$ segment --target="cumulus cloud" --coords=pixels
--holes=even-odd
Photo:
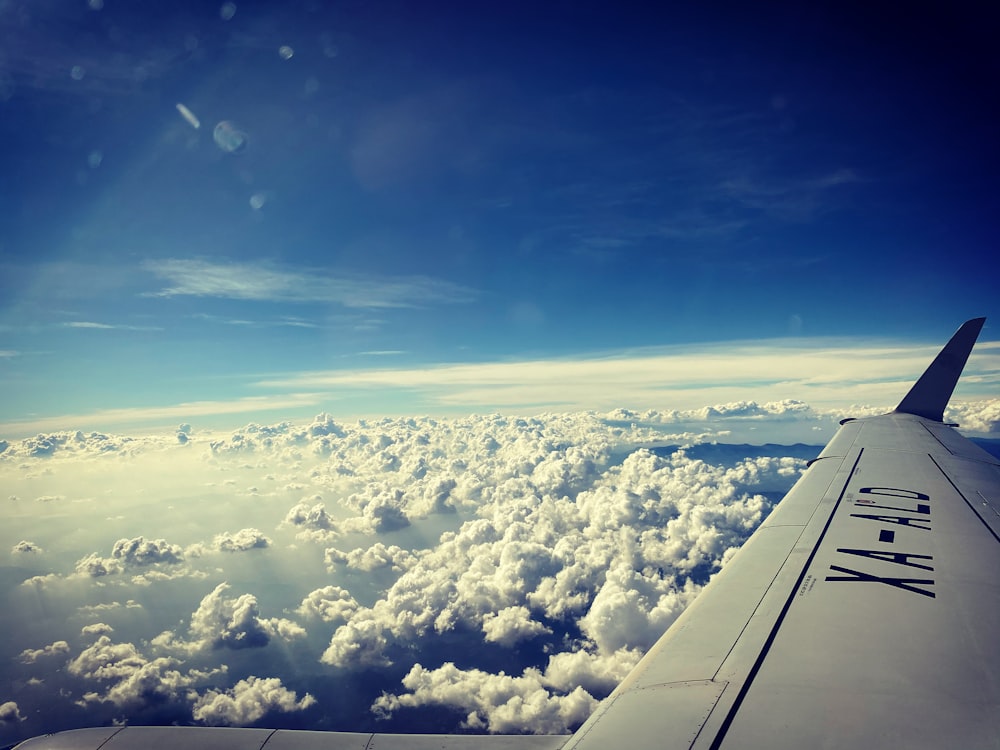
[[[362,513],[360,518],[348,525],[351,530],[380,533],[402,529],[410,525],[410,521],[405,510],[406,502],[405,494],[401,489],[384,486],[376,483],[371,483],[365,492],[353,494],[347,498],[346,504]]]
[[[990,400],[971,402],[953,402],[946,411],[946,420],[958,422],[963,430],[978,433],[987,433],[991,434],[1000,433],[1000,399],[990,399]]]
[[[184,696],[192,686],[226,671],[226,667],[205,671],[193,669],[183,672],[178,667],[183,663],[172,657],[146,658],[133,643],[115,643],[106,635],[102,635],[67,664],[68,674],[99,684],[102,689],[85,692],[79,704],[84,705],[107,702],[119,707],[131,704],[147,704],[169,699],[176,700]]]
[[[41,434],[10,443],[4,451],[0,452],[0,460],[21,460],[29,458],[50,458],[56,456],[72,456],[133,455],[154,444],[159,444],[160,438],[148,437],[137,438],[93,432],[73,431],[64,431]]]
[[[102,623],[95,623],[81,627],[81,635],[85,637],[107,635],[114,632],[114,628],[108,624]]]
[[[120,539],[114,544],[111,557],[119,559],[126,565],[146,566],[158,563],[177,564],[184,560],[183,552],[179,546],[167,543],[164,539],[152,540],[147,540],[142,536],[131,539]]]
[[[358,608],[358,603],[347,590],[339,586],[329,585],[311,592],[303,599],[301,605],[294,611],[302,616],[318,618],[326,622],[346,621]]]
[[[794,399],[783,400],[761,403],[751,400],[743,400],[704,406],[696,409],[670,410],[647,409],[642,411],[620,408],[609,411],[605,416],[610,420],[643,424],[657,424],[666,425],[702,421],[711,421],[731,419],[774,420],[785,420],[794,419],[810,421],[824,419],[824,415],[819,414],[807,403]]]
[[[231,586],[224,582],[203,598],[190,619],[189,640],[184,640],[171,631],[166,631],[152,640],[153,645],[169,651],[192,653],[205,648],[221,648],[240,649],[265,647],[274,636],[289,640],[305,636],[307,632],[295,622],[282,618],[262,618],[256,597],[249,593],[229,598],[225,594]]]
[[[298,622],[269,614],[256,595],[213,583],[193,596],[187,623],[135,637],[135,645],[112,641],[125,608],[139,603],[90,604],[76,610],[90,622],[80,633],[88,647],[75,660],[74,678],[90,682],[82,702],[91,707],[144,706],[134,695],[195,705],[204,723],[242,723],[263,709],[240,708],[251,683],[245,670],[223,685],[211,684],[190,667],[228,652],[234,670],[259,662],[251,650],[278,640],[297,640],[296,651],[314,649],[314,657],[337,669],[376,669],[397,660],[396,674],[409,672],[408,679],[373,708],[385,715],[427,706],[445,706],[463,711],[467,728],[491,731],[566,731],[581,722],[599,697],[605,696],[769,512],[772,494],[791,486],[805,461],[756,453],[747,458],[653,446],[686,445],[700,438],[684,421],[764,423],[768,420],[811,421],[818,418],[799,402],[730,402],[693,413],[622,410],[519,418],[492,414],[454,419],[412,418],[338,422],[322,414],[310,424],[249,425],[219,441],[207,431],[191,446],[155,444],[158,451],[178,451],[224,473],[242,486],[270,482],[277,489],[266,502],[254,502],[254,523],[277,525],[278,540],[294,535],[321,546],[294,550],[307,576],[288,579],[294,617],[327,639],[318,648]],[[183,548],[162,539],[123,537],[77,562],[77,575],[114,580],[116,586],[146,584],[143,596],[157,596],[161,582],[195,565],[213,569],[252,561],[210,554],[274,546],[258,528],[247,528]],[[466,639],[469,654],[507,652],[512,665],[504,675],[446,665],[437,669],[412,666],[437,637]],[[287,546],[280,544],[265,554],[283,571]],[[278,705],[281,701],[260,696],[252,706]],[[51,456],[24,460],[52,466]],[[288,690],[286,705],[302,703]],[[322,561],[335,578],[323,578]]]
[[[433,434],[421,471],[403,480],[402,467],[410,458],[411,439],[395,429],[381,450],[397,457],[383,488],[398,480],[400,507],[408,511],[414,485],[446,477],[452,484],[449,495],[457,507],[474,509],[473,517],[400,566],[398,577],[375,603],[357,608],[333,634],[321,661],[344,669],[386,665],[398,648],[456,629],[481,632],[483,640],[513,650],[526,641],[578,633],[581,638],[560,644],[545,670],[529,669],[519,676],[498,675],[448,666],[435,670],[414,667],[403,684],[405,692],[384,695],[372,708],[385,716],[406,707],[445,705],[467,713],[465,726],[490,731],[566,731],[580,723],[597,700],[611,690],[771,510],[769,500],[753,488],[788,489],[806,462],[783,457],[747,457],[719,466],[689,457],[683,450],[663,455],[643,448],[621,451],[617,441],[625,432],[646,437],[644,428],[577,414],[570,419],[509,420],[505,418],[472,419],[454,446],[445,444],[447,429]],[[385,544],[348,552],[327,548],[327,564],[358,567],[391,557]],[[728,410],[751,416],[759,411],[745,404]]]
[[[22,716],[17,703],[12,701],[0,703],[0,725],[5,724],[12,724],[26,720],[26,717]]]
[[[213,549],[224,552],[242,552],[254,549],[262,549],[270,546],[271,540],[255,528],[246,528],[234,533],[224,532],[215,536],[212,543]]]
[[[327,512],[323,503],[319,501],[312,505],[306,501],[302,501],[291,508],[282,521],[282,526],[289,526],[300,530],[298,537],[305,540],[320,542],[329,542],[339,536],[337,524]],[[314,500],[320,500],[320,496],[315,496]]]
[[[137,568],[142,569],[142,573],[133,577],[132,582],[143,586],[154,580],[170,580],[176,578],[203,575],[186,568],[167,573],[160,569],[161,565],[174,566],[184,562],[184,553],[179,545],[168,543],[165,539],[148,540],[141,536],[129,539],[120,537],[113,545],[110,557],[103,557],[97,553],[91,553],[77,561],[73,577],[96,578],[119,575]]]
[[[69,645],[65,640],[60,640],[39,649],[27,649],[21,652],[19,657],[21,662],[27,664],[34,664],[39,658],[63,655],[69,653]]]
[[[552,630],[541,623],[532,619],[530,611],[524,606],[515,606],[503,609],[496,613],[489,613],[484,616],[482,628],[487,641],[495,642],[508,647],[512,647],[521,641],[530,639],[543,634],[551,634]]]
[[[396,545],[386,545],[380,541],[367,548],[358,548],[347,553],[341,551],[335,548],[326,548],[324,558],[331,573],[338,564],[349,568],[366,572],[371,572],[381,569],[387,569],[397,572],[401,572],[409,568],[416,560],[418,556]]]
[[[292,712],[305,710],[316,703],[316,699],[307,692],[300,700],[296,693],[285,688],[279,678],[260,678],[251,676],[238,682],[228,691],[210,690],[196,700],[193,707],[193,718],[210,725],[244,725],[257,721],[270,711]]]
[[[105,576],[123,573],[125,568],[124,564],[120,559],[114,558],[102,558],[96,553],[92,553],[77,561],[75,569],[78,576],[86,577],[99,578]]]
[[[564,696],[550,693],[541,672],[530,668],[518,677],[473,670],[460,670],[451,662],[430,671],[417,663],[403,679],[403,686],[411,692],[400,695],[383,694],[372,706],[377,716],[388,717],[402,708],[430,705],[444,705],[467,712],[463,727],[488,731],[492,733],[517,733],[528,727],[538,734],[564,734],[585,721],[599,701],[579,687]]]
[[[92,605],[83,605],[77,608],[77,612],[83,616],[90,616],[127,609],[142,609],[143,605],[131,598],[125,602],[120,602],[116,601],[96,604]]]
[[[385,652],[390,640],[388,629],[375,619],[371,617],[356,618],[352,617],[347,623],[338,628],[326,649],[321,656],[320,661],[331,666],[344,667],[376,667],[387,666],[392,663]]]
[[[42,553],[44,550],[38,545],[33,542],[25,540],[21,540],[11,548],[11,554],[35,554]]]

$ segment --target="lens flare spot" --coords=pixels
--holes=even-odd
[[[192,127],[196,129],[200,128],[200,122],[196,115],[186,106],[182,103],[177,103],[176,108],[180,114]]]
[[[247,144],[247,138],[246,134],[236,128],[232,122],[228,121],[221,121],[215,127],[213,133],[213,138],[218,147],[227,153],[236,154],[242,153],[245,149]]]

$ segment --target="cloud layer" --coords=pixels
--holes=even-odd
[[[348,274],[331,275],[323,272],[303,270],[262,263],[220,263],[203,260],[174,258],[146,262],[146,269],[170,284],[154,295],[163,297],[190,296],[277,302],[309,303],[316,302],[341,305],[350,308],[393,308],[448,303],[469,303],[477,297],[477,291],[445,281],[424,276],[392,277],[363,276]]]
[[[523,417],[483,415],[455,419],[413,418],[343,421],[324,413],[307,423],[251,424],[225,435],[182,425],[179,434],[132,436],[61,432],[11,442],[0,456],[0,479],[13,490],[4,509],[19,521],[0,534],[9,551],[12,606],[0,615],[8,640],[2,648],[14,693],[4,696],[4,739],[37,734],[41,704],[82,712],[76,726],[93,720],[289,726],[308,714],[323,729],[402,731],[435,715],[442,731],[567,732],[579,725],[760,523],[819,447],[726,445],[717,442],[735,428],[809,433],[832,422],[800,401],[734,401],[691,410],[613,410]],[[995,423],[995,403],[965,409],[962,420],[989,427]]]

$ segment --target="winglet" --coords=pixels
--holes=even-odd
[[[984,317],[970,320],[964,323],[952,337],[895,409],[895,413],[907,413],[942,422],[944,411],[985,321]]]

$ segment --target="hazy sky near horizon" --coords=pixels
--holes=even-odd
[[[969,316],[996,316],[997,168],[997,56],[978,3],[890,10],[850,4],[661,5],[578,3],[180,3],[42,2],[6,2],[0,10],[0,162],[6,186],[0,212],[0,436],[8,439],[52,429],[109,430],[200,422],[215,428],[334,412],[342,416],[688,408],[745,399],[801,399],[822,406],[894,403],[936,347]],[[971,398],[996,394],[996,335],[989,321],[963,387]]]

